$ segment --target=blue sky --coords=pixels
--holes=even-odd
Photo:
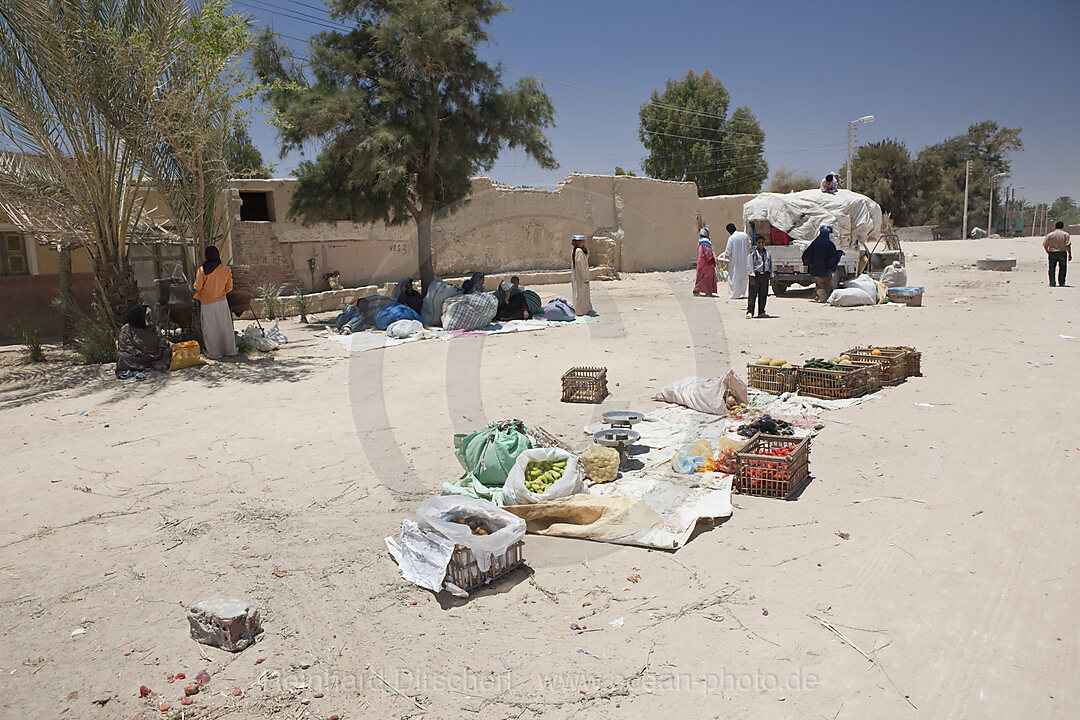
[[[635,171],[644,153],[637,134],[639,104],[669,79],[708,69],[726,84],[733,108],[748,104],[766,132],[766,156],[771,170],[785,168],[820,176],[843,165],[846,156],[846,121],[873,113],[876,122],[858,127],[858,143],[897,137],[913,152],[965,131],[969,124],[985,120],[1023,129],[1024,151],[1013,155],[1012,175],[1004,180],[1030,201],[1048,202],[1063,194],[1080,200],[1080,42],[1080,0],[1034,0],[1024,3],[960,0],[867,0],[863,2],[792,2],[788,0],[649,2],[638,0],[521,0],[491,25],[493,44],[483,49],[485,59],[503,64],[507,85],[526,75],[539,76],[555,103],[557,126],[548,133],[560,169],[546,172],[517,153],[504,152],[488,175],[500,183],[551,188],[572,171],[611,174],[616,165]],[[234,11],[252,14],[255,26],[273,25],[297,55],[305,53],[304,39],[332,24],[319,0],[234,0]],[[280,160],[274,130],[257,119],[251,134],[267,159],[277,161],[276,176],[289,175],[301,158],[296,154]],[[972,178],[972,193],[986,190],[986,178]]]

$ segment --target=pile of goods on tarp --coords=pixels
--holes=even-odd
[[[664,387],[654,395],[652,399],[683,405],[699,412],[717,415],[736,414],[745,409],[748,402],[747,386],[732,370],[724,376],[705,378],[692,376],[681,379]]]

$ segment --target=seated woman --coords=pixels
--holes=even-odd
[[[463,294],[477,293],[486,291],[484,284],[485,275],[481,272],[476,272],[467,280],[462,285]]]
[[[146,370],[168,371],[171,360],[172,346],[152,322],[150,306],[138,304],[129,311],[126,324],[121,328],[117,342],[116,365],[116,373],[119,378],[126,378],[135,375],[145,379]]]
[[[530,313],[525,296],[512,282],[503,280],[496,293],[499,302],[496,319],[501,321],[530,319]]]
[[[391,296],[400,303],[409,307],[418,314],[422,312],[423,296],[414,287],[413,278],[403,278],[397,285]]]

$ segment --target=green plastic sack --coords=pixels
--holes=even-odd
[[[502,487],[517,458],[523,451],[531,448],[531,443],[521,422],[492,423],[483,429],[467,435],[455,435],[455,454],[466,472],[465,478],[471,476],[487,487]]]

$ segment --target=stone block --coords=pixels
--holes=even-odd
[[[218,647],[233,652],[241,651],[252,643],[256,635],[262,632],[258,609],[243,601],[218,593],[192,606],[187,613],[192,638],[201,643]]]

